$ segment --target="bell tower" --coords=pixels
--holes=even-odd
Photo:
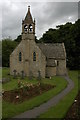
[[[22,40],[34,40],[35,38],[35,18],[33,22],[32,16],[30,12],[30,6],[28,6],[28,11],[24,20],[22,20]]]

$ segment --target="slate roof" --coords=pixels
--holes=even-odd
[[[66,59],[65,49],[64,44],[65,43],[57,43],[51,44],[53,43],[46,43],[48,44],[44,43],[37,43],[37,44],[42,51],[44,55],[48,58],[59,59]]]

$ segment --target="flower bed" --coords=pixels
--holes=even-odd
[[[3,98],[4,100],[9,102],[17,104],[22,102],[26,100],[28,100],[35,96],[37,96],[43,93],[44,92],[45,92],[55,87],[56,86],[54,86],[47,84],[40,83],[33,85],[35,84],[30,84],[19,81],[18,82],[18,89],[8,91],[4,91]]]

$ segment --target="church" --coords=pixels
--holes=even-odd
[[[10,74],[13,75],[14,75],[14,71],[16,71],[16,75],[21,75],[22,73],[23,72],[25,76],[28,76],[28,78],[31,74],[34,77],[38,77],[39,75],[40,74],[42,78],[49,77],[57,75],[65,75],[66,73],[66,53],[64,43],[45,43],[36,43],[35,40],[35,18],[34,21],[30,12],[30,6],[28,6],[28,11],[26,15],[24,20],[22,20],[22,39],[18,46],[15,49],[11,54],[10,57]]]

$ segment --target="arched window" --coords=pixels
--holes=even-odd
[[[22,54],[23,53],[19,52],[19,61],[22,61]]]
[[[36,61],[36,52],[34,52],[33,55],[33,61]]]
[[[28,26],[26,25],[24,25],[24,31],[27,32],[28,30]]]
[[[29,27],[29,31],[32,31],[32,25],[30,23]]]

